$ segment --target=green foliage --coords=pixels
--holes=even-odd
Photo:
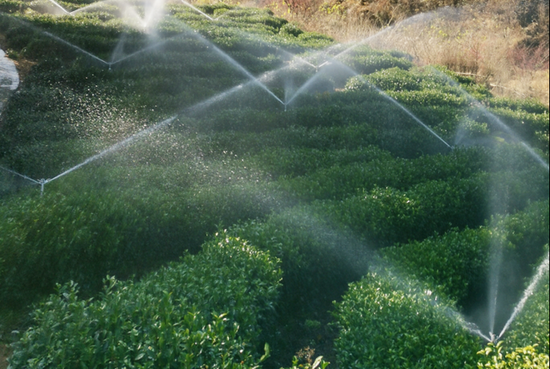
[[[540,352],[536,346],[531,346],[519,347],[509,353],[504,354],[502,351],[502,341],[495,345],[491,343],[483,350],[478,353],[483,356],[483,357],[478,364],[479,369],[487,368],[488,369],[541,369],[548,368],[549,364],[549,358],[548,351],[544,352]]]
[[[43,198],[26,195],[8,200],[0,206],[0,251],[2,258],[0,296],[4,303],[15,308],[23,306],[51,292],[56,283],[62,283],[72,280],[78,282],[85,296],[96,293],[100,289],[103,277],[108,273],[123,279],[133,274],[140,275],[164,262],[176,259],[185,250],[196,252],[203,241],[206,233],[215,231],[216,224],[225,223],[231,224],[241,219],[254,218],[265,215],[269,211],[270,201],[261,194],[251,198],[249,188],[240,185],[204,186],[200,189],[184,191],[166,178],[166,182],[158,185],[164,187],[165,191],[145,191],[153,182],[132,183],[132,176],[140,173],[124,170],[118,177],[113,169],[96,173],[100,179],[74,178],[74,182],[67,179],[57,187],[53,183]],[[112,189],[112,182],[126,189],[96,191],[104,185]],[[156,178],[157,172],[151,168],[150,179]],[[67,193],[62,195],[58,191]]]
[[[491,247],[501,247],[505,249],[503,270],[501,279],[505,280],[511,269],[519,271],[519,275],[531,275],[531,265],[540,257],[544,244],[548,242],[548,205],[545,200],[530,205],[523,211],[502,218],[489,225],[475,229],[452,230],[440,236],[432,236],[420,241],[397,245],[379,251],[384,260],[405,274],[413,276],[427,283],[442,294],[458,303],[462,307],[470,304],[484,293],[490,256]],[[533,342],[523,342],[515,346],[529,345]]]
[[[372,367],[450,367],[470,361],[473,339],[459,329],[448,310],[421,292],[427,289],[465,305],[482,287],[490,238],[497,235],[505,248],[503,270],[528,275],[548,240],[548,174],[521,144],[486,112],[483,106],[517,132],[547,162],[548,142],[548,109],[534,103],[493,98],[485,87],[444,68],[414,68],[410,57],[396,51],[378,51],[362,46],[350,50],[325,36],[301,30],[267,10],[234,7],[223,3],[199,6],[217,21],[213,22],[180,3],[166,4],[166,14],[153,35],[124,23],[114,3],[97,4],[71,17],[41,14],[56,6],[47,1],[21,2],[6,0],[0,3],[0,32],[8,54],[36,63],[4,107],[0,122],[0,164],[34,178],[51,178],[91,157],[83,169],[47,184],[44,197],[11,174],[0,185],[0,301],[15,311],[53,291],[55,284],[76,281],[82,300],[76,296],[77,286],[70,284],[36,311],[37,323],[24,337],[29,346],[19,346],[17,365],[70,366],[58,360],[82,357],[104,367],[149,367],[143,360],[153,356],[157,368],[182,353],[177,347],[194,341],[186,366],[250,367],[260,362],[256,350],[268,339],[279,359],[295,353],[296,322],[311,334],[330,302],[340,298],[347,285],[365,274],[376,248],[404,273],[420,279],[427,286],[417,287],[388,275],[368,275],[363,287],[371,296],[353,313],[342,306],[343,316],[363,313],[340,346],[342,367],[370,367],[360,361],[369,356]],[[237,238],[248,239],[258,248],[281,259],[284,276],[281,302],[274,306],[271,292],[256,294],[259,269],[235,255],[250,249]],[[227,257],[215,253],[221,238],[197,256],[185,256],[182,266],[173,264],[138,283],[111,281],[102,296],[96,297],[106,273],[119,280],[140,277],[188,251],[194,253],[218,224],[231,226],[221,237],[237,248]],[[514,348],[543,343],[540,326],[522,317],[523,327],[509,331]],[[331,69],[293,97],[330,55]],[[475,146],[451,150],[395,102],[399,102],[449,144]],[[536,320],[547,309],[537,296],[528,309]],[[60,1],[69,11],[84,7],[90,0]],[[242,69],[259,78],[275,96],[290,103],[284,107]],[[268,314],[257,307],[277,309],[277,323],[265,323]],[[538,338],[518,334],[527,324]],[[355,363],[350,350],[369,354]],[[383,305],[384,319],[369,313]],[[351,69],[362,75],[347,82]],[[321,358],[308,366],[326,367]],[[482,101],[480,105],[466,95],[466,91]],[[108,66],[86,52],[113,63]],[[135,309],[139,301],[152,308]],[[147,10],[135,4],[139,15]],[[259,336],[259,325],[268,328]],[[379,285],[384,294],[371,289]]]
[[[11,13],[20,12],[24,10],[27,6],[25,2],[16,0],[4,0],[0,1],[0,11],[4,13]]]
[[[12,368],[94,367],[117,368],[123,367],[134,368],[168,367],[173,368],[196,368],[206,365],[222,368],[250,368],[260,361],[253,343],[258,336],[260,322],[268,316],[275,300],[281,275],[277,260],[251,246],[246,242],[221,232],[205,245],[203,251],[195,256],[187,256],[180,261],[149,275],[138,283],[120,282],[113,278],[108,278],[102,295],[96,300],[82,300],[77,297],[78,287],[72,283],[59,287],[58,294],[52,296],[33,312],[34,323],[14,346],[15,350],[10,362]]]
[[[548,360],[549,344],[549,282],[548,271],[546,271],[533,294],[528,299],[523,309],[512,323],[508,332],[506,332],[503,338],[503,344],[507,351],[527,346],[536,346],[536,352],[546,354],[546,360]],[[546,252],[548,252],[548,246],[546,246]]]
[[[302,34],[303,34],[303,31],[296,26],[297,25],[290,23],[286,24],[280,28],[280,33],[284,34],[288,37],[289,36],[297,37]]]
[[[269,251],[271,255],[277,256],[283,262],[282,266],[284,273],[283,293],[284,297],[283,309],[305,309],[316,304],[320,299],[336,299],[339,292],[351,281],[356,279],[366,272],[370,252],[355,239],[352,234],[340,231],[337,227],[314,213],[309,207],[296,207],[268,217],[264,222],[252,221],[239,225],[235,225],[230,228],[230,233],[249,240],[260,249]]]
[[[325,361],[322,356],[320,356],[316,358],[316,359],[313,363],[299,364],[299,362],[298,358],[294,357],[292,367],[287,368],[290,369],[323,369],[327,368],[330,363]]]
[[[367,46],[362,46],[354,49],[340,58],[341,61],[352,69],[357,73],[366,75],[383,70],[394,68],[397,70],[407,70],[412,68],[412,63],[409,57],[403,54],[377,51]]]
[[[475,368],[476,353],[479,349],[480,342],[461,326],[461,318],[453,311],[453,307],[437,296],[426,286],[385,271],[368,273],[361,281],[351,284],[341,303],[337,303],[335,317],[341,333],[334,343],[339,367],[354,368]]]
[[[486,181],[481,175],[466,179],[458,179],[452,182],[440,181],[429,181],[414,186],[407,191],[401,191],[389,187],[383,188],[377,187],[360,195],[353,196],[340,201],[324,202],[319,205],[323,212],[349,227],[354,231],[363,236],[371,246],[378,247],[389,246],[397,242],[403,243],[411,240],[421,240],[435,233],[442,233],[454,227],[475,227],[483,223],[486,206],[484,202],[486,198]]]
[[[399,269],[402,273],[426,282],[444,296],[457,302],[462,306],[469,299],[480,294],[485,283],[488,264],[489,245],[491,240],[491,231],[486,228],[477,228],[479,229],[452,230],[441,236],[433,236],[421,241],[418,241],[403,245],[397,245],[380,251],[384,260],[394,267]]]
[[[487,153],[479,149],[456,150],[446,155],[438,155],[422,156],[416,159],[407,159],[395,158],[383,151],[376,155],[364,155],[372,151],[370,147],[366,149],[361,149],[354,151],[342,151],[337,153],[343,158],[336,161],[323,152],[315,154],[316,162],[308,157],[314,152],[276,150],[277,156],[265,164],[267,168],[273,168],[272,172],[276,174],[284,174],[285,178],[280,178],[278,182],[284,189],[298,194],[300,198],[308,200],[321,199],[340,199],[355,193],[372,190],[377,186],[385,186],[402,190],[406,190],[415,185],[424,182],[434,180],[451,180],[468,177],[485,167],[485,160],[488,160]],[[269,158],[270,152],[266,151],[263,156]],[[300,156],[293,160],[294,156],[299,152]]]

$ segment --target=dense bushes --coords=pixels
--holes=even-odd
[[[496,220],[491,224],[476,229],[452,230],[440,236],[432,236],[423,240],[394,246],[380,251],[385,261],[406,275],[413,276],[427,283],[446,297],[455,301],[462,307],[470,307],[479,300],[479,296],[484,295],[488,279],[489,263],[496,248],[504,248],[503,264],[500,278],[503,296],[522,287],[516,282],[532,274],[532,265],[540,257],[544,244],[548,242],[548,204],[545,200],[529,205],[524,211]],[[515,346],[526,346],[529,342],[523,342]]]
[[[217,223],[231,224],[241,219],[254,218],[268,214],[272,205],[271,200],[258,193],[255,197],[243,186],[204,187],[200,190],[176,192],[179,188],[164,187],[168,192],[147,192],[140,188],[140,183],[134,183],[125,190],[114,191],[99,191],[88,188],[90,184],[98,186],[109,185],[109,179],[103,178],[103,184],[93,181],[84,185],[85,177],[74,181],[75,189],[71,189],[69,181],[58,187],[53,185],[47,189],[53,192],[41,198],[34,196],[12,198],[0,206],[0,253],[2,257],[0,271],[0,296],[5,305],[19,308],[51,292],[55,284],[72,280],[77,281],[86,297],[100,290],[103,277],[108,273],[124,279],[134,274],[140,275],[164,262],[176,259],[186,250],[196,252],[208,232],[214,232]],[[56,190],[66,191],[66,195],[56,194]],[[112,176],[110,180],[117,181],[117,176]],[[119,180],[119,187],[125,183]]]
[[[503,337],[504,346],[509,352],[517,347],[535,346],[538,353],[549,354],[549,319],[548,315],[549,303],[549,284],[548,269],[546,269],[537,287],[527,301],[524,307]],[[531,282],[533,278],[525,279],[526,285]],[[548,263],[548,254],[546,254],[546,263]],[[546,253],[548,249],[546,245]]]
[[[455,301],[462,306],[469,299],[475,298],[482,294],[485,286],[489,255],[489,245],[491,238],[491,231],[485,227],[477,229],[452,230],[441,236],[432,236],[422,241],[418,241],[403,245],[398,245],[382,250],[383,259],[403,274],[423,281],[437,290],[439,294]]]
[[[421,240],[435,233],[442,233],[451,228],[482,225],[487,208],[485,203],[486,195],[486,185],[481,177],[474,177],[466,179],[458,179],[452,183],[441,181],[430,181],[414,186],[407,191],[400,191],[389,187],[383,188],[377,187],[360,195],[353,196],[340,201],[326,202],[319,204],[321,211],[342,223],[365,238],[367,243],[377,248],[411,240]]]
[[[297,162],[292,160],[286,152],[275,151],[278,155],[278,161],[264,161],[265,168],[273,168],[274,173],[287,175],[279,180],[280,186],[288,191],[295,192],[303,199],[309,200],[320,199],[340,199],[354,193],[371,190],[376,186],[405,190],[416,184],[432,180],[442,180],[449,181],[468,177],[484,168],[488,153],[479,148],[464,150],[457,149],[447,155],[439,155],[423,156],[416,159],[407,159],[395,158],[382,151],[378,156],[365,156],[361,154],[367,149],[338,152],[343,158],[337,161],[324,159],[328,154],[324,153],[317,154],[315,158],[323,158],[322,165],[313,162],[306,153],[302,153],[300,163],[307,164],[307,168],[301,168]],[[271,153],[267,151],[262,157],[267,159]],[[300,172],[293,168],[300,167]],[[294,175],[300,175],[294,179]]]
[[[296,207],[268,217],[264,222],[253,221],[231,227],[230,233],[249,240],[260,249],[269,250],[270,254],[275,255],[283,261],[284,281],[283,286],[284,302],[282,309],[306,309],[317,304],[322,300],[328,300],[337,298],[339,293],[349,282],[358,278],[365,273],[368,267],[371,251],[363,246],[351,233],[343,231],[313,212],[308,207]]]
[[[533,346],[519,347],[509,353],[503,352],[502,342],[495,344],[490,344],[483,350],[479,352],[480,355],[484,355],[478,363],[478,368],[481,369],[485,368],[490,369],[541,369],[548,368],[550,362],[549,359],[548,353],[540,352]]]
[[[138,283],[122,282],[108,277],[103,294],[96,299],[84,300],[77,298],[78,287],[72,283],[63,286],[34,312],[34,325],[25,332],[16,346],[9,365],[14,368],[38,368],[51,367],[78,368],[82,367],[127,368],[197,368],[205,365],[222,368],[250,368],[260,361],[255,341],[258,337],[261,322],[269,317],[277,295],[277,290],[281,275],[277,260],[258,250],[244,241],[221,232],[205,244],[202,252],[195,256],[188,256],[146,277]]]
[[[44,196],[12,179],[2,181],[0,208],[0,299],[8,309],[19,310],[50,293],[56,283],[70,282],[35,311],[36,324],[22,337],[12,361],[18,365],[42,365],[37,355],[59,364],[63,358],[51,348],[63,342],[66,359],[81,357],[98,366],[146,367],[145,358],[159,367],[188,353],[188,366],[250,367],[258,363],[263,342],[269,341],[278,358],[264,363],[268,368],[286,366],[294,353],[308,345],[325,345],[336,334],[327,327],[329,306],[372,267],[375,252],[406,277],[379,271],[354,284],[336,311],[341,333],[337,348],[341,367],[475,367],[478,342],[463,330],[448,298],[466,309],[474,296],[484,300],[489,247],[503,246],[502,285],[518,276],[528,275],[548,240],[548,172],[541,165],[547,158],[548,109],[533,103],[491,98],[487,89],[448,71],[413,67],[410,58],[400,53],[337,45],[318,53],[314,51],[333,43],[326,37],[305,32],[264,10],[242,9],[223,4],[202,6],[202,10],[218,19],[214,23],[181,4],[167,4],[167,15],[153,35],[123,24],[113,3],[70,18],[35,14],[41,3],[32,3],[26,14],[0,16],[0,27],[10,56],[37,61],[0,116],[0,165],[35,178],[51,178],[92,156],[85,167],[46,184]],[[505,129],[494,124],[496,116],[523,136],[542,158],[538,161]],[[263,252],[281,259],[284,275],[281,301],[273,305],[278,268]],[[114,63],[110,66],[46,34],[43,29]],[[102,296],[97,294],[107,273],[123,281],[135,274],[142,282],[109,282]],[[520,337],[510,350],[541,342],[539,325],[535,336]],[[186,250],[195,255],[144,278],[151,271],[179,257]],[[214,232],[222,224],[229,229],[199,251],[207,233]],[[17,12],[17,2],[2,2],[6,12]],[[275,321],[265,325],[266,307],[272,308]],[[536,297],[536,317],[548,309]],[[61,3],[75,9],[88,1]],[[449,148],[434,133],[450,144],[473,146]],[[200,341],[186,352],[180,347]],[[259,252],[237,239],[249,240]],[[523,287],[515,284],[510,297]],[[356,72],[365,75],[348,80]]]
[[[361,281],[351,284],[341,303],[336,304],[336,318],[340,333],[335,342],[335,348],[339,367],[348,368],[476,368],[476,353],[480,347],[480,341],[462,327],[461,317],[453,311],[453,307],[437,296],[427,286],[413,282],[405,277],[392,274],[386,271],[368,273]]]

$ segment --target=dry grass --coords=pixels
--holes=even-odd
[[[262,3],[256,2],[252,5],[265,5],[281,16],[307,30],[327,34],[341,42],[351,42],[364,40],[378,48],[401,50],[412,55],[419,65],[434,64],[444,65],[455,71],[474,76],[479,83],[485,83],[495,95],[536,99],[549,106],[548,29],[549,18],[547,0],[385,0],[266,0]],[[380,26],[390,23],[394,25],[391,30]],[[444,5],[461,5],[452,7],[440,8]]]
[[[514,18],[513,9],[509,8],[509,3],[495,3],[482,6],[472,6],[450,9],[444,9],[424,15],[412,17],[398,25],[382,37],[376,37],[372,42],[376,47],[398,49],[409,53],[421,64],[437,64],[444,65],[455,71],[474,76],[478,82],[484,83],[498,95],[537,99],[548,105],[549,101],[548,88],[548,39],[540,38],[535,42],[533,37],[529,37],[529,27],[524,27]],[[545,19],[542,11],[541,21],[548,23]]]

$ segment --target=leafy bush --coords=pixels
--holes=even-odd
[[[264,222],[254,221],[230,227],[229,232],[237,237],[245,238],[262,250],[267,250],[273,255],[282,260],[282,266],[284,274],[283,289],[284,303],[281,307],[291,311],[297,309],[306,309],[317,304],[319,300],[335,299],[350,281],[357,279],[367,271],[370,253],[353,235],[340,229],[313,212],[311,208],[305,207],[295,207],[268,217]]]
[[[464,149],[457,149],[446,155],[427,155],[414,159],[394,158],[384,151],[375,156],[364,156],[364,152],[369,153],[372,148],[353,151],[342,150],[339,154],[344,158],[349,155],[349,159],[345,161],[334,161],[323,158],[329,155],[322,152],[317,155],[322,158],[320,163],[310,163],[314,160],[301,151],[295,161],[290,161],[286,152],[281,153],[277,150],[277,161],[266,163],[266,168],[273,168],[274,174],[285,174],[284,178],[279,178],[278,185],[287,191],[296,193],[301,198],[305,200],[326,199],[340,199],[362,191],[372,190],[375,186],[395,188],[401,190],[406,190],[417,184],[432,180],[452,180],[460,178],[467,178],[486,167],[487,152],[478,148]],[[270,155],[268,150],[263,156]],[[302,167],[304,163],[308,168]],[[294,174],[300,176],[293,178]]]
[[[330,363],[325,361],[322,356],[318,356],[313,363],[299,364],[299,361],[297,357],[293,357],[293,363],[292,367],[286,368],[289,369],[323,369],[327,368]]]
[[[366,75],[387,69],[393,68],[407,70],[413,67],[410,58],[402,54],[401,55],[375,50],[369,47],[364,46],[362,47],[358,47],[340,57],[339,60],[352,69],[358,74],[362,74]]]
[[[424,240],[402,245],[396,245],[392,247],[380,250],[384,260],[394,267],[399,269],[402,273],[425,282],[442,295],[457,302],[461,307],[469,299],[482,293],[484,289],[489,258],[489,247],[492,233],[486,228],[477,228],[479,229],[452,230],[441,236],[432,236]]]
[[[548,270],[546,270],[533,294],[528,299],[523,309],[512,323],[508,332],[505,332],[503,339],[503,347],[510,352],[515,348],[519,348],[527,346],[535,346],[537,352],[548,355],[549,349],[549,283]],[[548,246],[546,246],[546,252],[548,252]],[[526,281],[531,282],[527,278]],[[546,360],[549,360],[547,355]]]
[[[483,224],[486,207],[485,201],[486,195],[486,180],[481,176],[475,176],[467,179],[459,179],[453,182],[439,181],[430,181],[414,186],[407,191],[400,191],[389,187],[383,188],[377,187],[360,195],[352,196],[341,201],[323,202],[318,205],[322,212],[349,227],[366,239],[368,244],[374,247],[380,247],[389,246],[397,242],[403,243],[409,241],[423,239],[435,233],[441,234],[454,227],[475,227]]]
[[[202,252],[195,256],[188,256],[146,277],[138,283],[122,282],[108,277],[103,294],[96,300],[82,300],[77,297],[78,287],[72,283],[59,287],[58,294],[52,296],[33,312],[34,323],[14,346],[15,350],[10,360],[10,368],[62,367],[66,368],[95,367],[118,368],[168,367],[173,368],[197,368],[205,365],[222,368],[249,368],[260,362],[253,341],[258,337],[261,321],[267,318],[275,300],[281,275],[277,260],[251,246],[247,242],[220,232],[213,240],[206,243]]]
[[[42,198],[32,196],[12,198],[0,206],[0,250],[4,265],[0,279],[0,297],[7,306],[21,307],[52,291],[56,283],[62,283],[72,280],[77,281],[86,297],[95,293],[101,288],[103,277],[108,273],[123,279],[133,274],[141,275],[164,262],[177,259],[185,250],[196,252],[208,232],[215,231],[216,224],[226,223],[231,224],[239,220],[264,216],[270,211],[269,200],[261,193],[251,197],[251,189],[240,185],[206,186],[199,190],[176,191],[179,187],[171,188],[165,186],[166,193],[144,191],[139,182],[115,192],[110,190],[96,191],[103,186],[112,188],[109,180],[117,182],[117,176],[112,172],[99,171],[107,176],[99,175],[103,184],[92,179],[86,184],[87,176],[65,181],[61,184],[52,183],[47,190],[54,192],[63,190],[66,194],[47,194]],[[124,181],[118,181],[118,186],[125,186]]]
[[[481,341],[462,327],[461,318],[453,311],[453,307],[433,294],[429,287],[386,271],[368,273],[361,281],[351,284],[341,303],[337,303],[335,315],[340,332],[335,342],[335,349],[339,367],[353,368],[475,368],[477,352]]]
[[[507,353],[502,353],[502,340],[495,345],[491,343],[483,350],[478,353],[483,356],[478,363],[478,369],[541,369],[548,368],[550,362],[548,352],[539,352],[536,347],[532,346],[518,347],[514,351]]]
[[[540,257],[544,244],[548,242],[548,202],[542,201],[530,205],[522,212],[495,219],[492,224],[476,229],[452,230],[440,236],[432,236],[426,239],[405,244],[396,245],[379,251],[384,260],[405,274],[415,277],[431,286],[445,296],[457,302],[460,307],[470,309],[479,304],[480,296],[485,295],[491,254],[496,246],[503,248],[501,274],[499,278],[503,295],[515,295],[515,291],[523,288],[515,280],[524,278],[532,273],[531,265]],[[532,344],[532,342],[521,342],[517,347]]]
[[[11,13],[20,12],[24,10],[27,6],[25,2],[20,1],[16,0],[3,0],[1,1],[0,2],[0,11],[4,13]]]

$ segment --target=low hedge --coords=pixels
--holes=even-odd
[[[547,253],[546,258],[546,271],[542,274],[541,279],[532,294],[527,300],[524,306],[510,326],[509,331],[504,333],[503,340],[505,349],[509,352],[517,348],[528,346],[535,346],[538,353],[544,353],[548,356],[549,350],[549,278]],[[527,279],[525,287],[532,281],[532,277]],[[548,245],[546,245],[546,252],[548,252]]]
[[[318,210],[336,221],[348,227],[364,238],[371,247],[378,248],[415,240],[421,240],[436,233],[441,234],[452,228],[476,227],[483,224],[486,215],[487,205],[486,201],[487,187],[487,181],[484,175],[478,175],[465,179],[457,179],[453,181],[429,181],[414,186],[405,192],[389,187],[384,188],[375,187],[361,195],[352,196],[340,201],[325,201],[317,203]]]
[[[503,352],[503,347],[502,342],[499,342],[495,345],[491,343],[484,349],[478,353],[482,355],[478,364],[478,369],[545,369],[549,367],[550,363],[548,352],[539,352],[536,347],[533,346],[519,347],[511,352]]]
[[[372,190],[376,186],[383,187],[387,186],[401,190],[406,190],[419,183],[436,180],[455,180],[459,178],[467,178],[484,169],[488,158],[488,152],[480,148],[456,149],[446,155],[440,154],[420,157],[415,159],[394,158],[385,151],[379,150],[379,155],[367,155],[363,153],[375,151],[371,147],[353,151],[342,150],[337,153],[330,152],[348,160],[328,160],[324,158],[330,155],[324,152],[319,152],[315,161],[308,157],[314,153],[309,151],[307,156],[300,151],[300,157],[304,156],[307,168],[301,167],[298,157],[288,157],[296,151],[284,151],[278,155],[279,161],[269,158],[270,151],[266,151],[261,157],[264,161],[270,159],[266,164],[268,169],[273,168],[274,174],[282,174],[286,176],[278,179],[278,185],[283,189],[296,194],[304,200],[327,199],[340,199],[359,192]],[[322,166],[316,162],[323,157]],[[297,172],[296,168],[302,169]]]
[[[439,293],[449,299],[456,301],[460,306],[464,306],[468,299],[483,293],[486,279],[486,273],[488,266],[490,240],[492,232],[484,226],[476,229],[465,229],[461,231],[454,229],[441,236],[433,236],[421,241],[416,241],[402,245],[397,245],[381,250],[380,253],[385,261],[409,276],[420,280],[437,289]]]
[[[78,287],[73,282],[59,287],[58,292],[39,306],[33,313],[34,323],[14,345],[14,351],[10,361],[10,368],[80,368],[84,367],[121,368],[197,368],[206,366],[220,368],[249,368],[261,361],[255,343],[260,331],[260,323],[271,314],[281,277],[278,260],[250,245],[245,241],[221,232],[205,244],[202,252],[195,256],[186,255],[179,263],[173,263],[138,282],[121,282],[108,277],[103,294],[95,300],[82,300],[77,297]]]
[[[396,368],[475,368],[477,360],[476,354],[481,346],[480,340],[462,327],[461,318],[453,312],[453,306],[438,298],[429,287],[383,270],[366,274],[361,281],[351,284],[341,303],[336,304],[335,319],[340,332],[335,342],[335,349],[338,365],[342,368],[383,368],[387,369]]]
[[[359,240],[349,233],[315,213],[313,208],[305,206],[297,206],[272,215],[263,221],[250,221],[246,223],[233,225],[229,230],[230,234],[249,240],[260,249],[269,251],[271,255],[277,256],[283,263],[284,278],[282,292],[284,296],[285,305],[280,307],[291,311],[297,309],[307,309],[317,306],[321,300],[336,299],[345,288],[348,283],[361,277],[367,270],[372,253]]]
[[[80,172],[80,176],[75,176],[47,185],[44,197],[39,197],[39,189],[28,189],[35,194],[26,193],[0,201],[0,289],[0,299],[6,305],[16,309],[52,292],[56,283],[63,283],[73,280],[79,284],[84,295],[89,297],[101,289],[103,278],[107,273],[123,279],[135,274],[140,275],[165,262],[175,260],[186,250],[196,252],[204,241],[206,233],[216,231],[216,224],[232,224],[242,219],[256,218],[268,215],[273,205],[271,194],[250,185],[225,183],[213,186],[205,184],[196,188],[186,188],[185,178],[171,178],[174,182],[164,183],[158,178],[159,189],[151,190],[151,182],[132,181],[132,176],[137,175],[140,180],[147,181],[147,175],[138,168],[136,172],[127,169],[117,173],[112,169],[101,168],[98,172]],[[182,181],[181,187],[176,185],[178,179]],[[114,190],[113,183],[117,183],[118,190]]]
[[[529,205],[524,211],[496,219],[493,225],[488,225],[473,229],[467,228],[461,231],[454,229],[442,235],[431,236],[423,240],[393,246],[379,251],[384,260],[408,275],[413,275],[435,288],[447,297],[457,302],[463,308],[478,300],[485,292],[490,255],[497,243],[504,248],[501,284],[507,286],[507,294],[522,287],[512,279],[522,279],[532,274],[532,266],[541,256],[544,245],[548,243],[548,201],[539,201]],[[525,342],[516,346],[526,346]]]

